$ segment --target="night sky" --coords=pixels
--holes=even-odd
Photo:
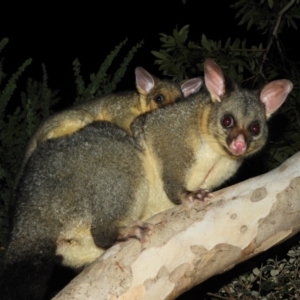
[[[154,63],[155,57],[151,54],[151,50],[160,50],[159,33],[171,34],[175,26],[179,29],[185,25],[190,24],[189,38],[194,41],[200,40],[203,33],[210,39],[225,41],[228,37],[244,39],[245,26],[236,26],[241,19],[235,19],[236,10],[229,8],[228,2],[216,0],[205,1],[188,0],[184,6],[181,0],[168,1],[173,5],[161,5],[162,1],[155,0],[146,2],[136,1],[124,1],[108,0],[93,6],[83,3],[69,7],[42,3],[36,6],[24,4],[2,4],[2,15],[0,19],[0,38],[8,37],[10,41],[1,54],[5,59],[4,69],[7,73],[14,72],[29,56],[34,60],[26,75],[41,77],[41,64],[45,63],[49,75],[50,81],[54,88],[62,90],[67,89],[66,83],[73,83],[72,61],[78,57],[82,66],[83,74],[87,75],[97,71],[101,63],[113,48],[126,38],[128,38],[127,48],[118,57],[123,58],[132,46],[144,39],[144,44],[130,65],[127,75],[120,88],[134,87],[134,68],[139,65],[155,75],[161,76],[158,67]],[[256,44],[261,40],[262,36],[253,31],[247,34],[248,45]],[[281,39],[290,40],[299,36],[299,32],[291,30],[288,36],[280,36]],[[290,42],[290,47],[296,47],[295,43]]]
[[[33,58],[33,63],[27,71],[27,75],[41,77],[41,64],[45,63],[50,80],[50,87],[61,90],[68,90],[68,83],[73,84],[73,78],[72,63],[76,57],[80,60],[84,76],[96,72],[104,59],[114,47],[128,37],[127,48],[120,54],[120,58],[124,57],[132,46],[144,39],[144,44],[130,65],[126,78],[121,82],[120,89],[134,88],[134,68],[139,65],[155,75],[161,76],[158,67],[154,63],[155,57],[151,54],[151,50],[160,50],[159,33],[171,34],[175,26],[179,29],[190,23],[190,38],[196,41],[200,39],[203,32],[210,38],[226,40],[228,36],[237,37],[242,28],[236,26],[235,11],[229,8],[225,1],[211,0],[206,2],[187,0],[187,4],[183,5],[181,0],[173,0],[171,5],[161,6],[157,0],[149,2],[133,1],[119,1],[109,0],[95,6],[88,6],[84,4],[68,7],[42,3],[38,6],[19,5],[7,4],[0,19],[0,38],[8,37],[10,41],[1,54],[5,59],[4,70],[8,73],[13,72],[29,57]],[[223,19],[220,19],[220,11],[224,11]]]

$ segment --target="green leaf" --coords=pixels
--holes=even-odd
[[[248,31],[251,27],[253,23],[253,18],[250,18],[247,25],[247,29]]]
[[[257,268],[256,268],[252,270],[253,274],[257,276],[261,275],[260,274],[260,270]]]
[[[240,41],[241,42],[239,38],[237,38],[233,43],[232,47],[230,48],[234,49],[238,49],[240,45]]]
[[[10,99],[16,88],[16,82],[20,76],[31,63],[32,61],[31,57],[30,59],[27,59],[18,69],[16,73],[14,73],[8,81],[6,85],[2,90],[0,93],[0,115],[2,115],[7,104]]]
[[[298,28],[296,24],[293,19],[290,19],[290,22],[291,24],[294,29],[298,30]]]
[[[184,41],[186,40],[189,32],[189,25],[186,25],[182,27],[179,32],[179,35],[183,37]]]
[[[273,3],[274,5],[273,0],[268,0],[268,5],[272,10],[273,7]]]
[[[188,24],[186,25],[185,25],[180,29],[179,33],[180,35],[185,33],[188,32],[189,28],[190,25]]]
[[[211,48],[210,44],[206,38],[207,37],[203,34],[202,33],[201,44],[206,50],[210,51],[211,49]]]
[[[160,52],[155,51],[151,51],[152,54],[157,57],[164,60],[166,59],[166,55]]]
[[[177,28],[173,30],[173,36],[175,39],[175,41],[180,41],[180,37],[178,33]]]
[[[9,41],[9,39],[7,38],[3,38],[0,42],[0,53],[2,51],[5,46],[6,46]]]
[[[226,43],[224,47],[226,49],[230,47],[231,39],[230,37],[229,37],[226,42]]]
[[[273,275],[273,277],[278,275],[280,272],[280,270],[271,270],[271,272],[270,273],[272,277]]]

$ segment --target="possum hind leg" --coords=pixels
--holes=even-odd
[[[108,181],[103,186],[109,186],[109,189],[99,189],[96,194],[99,200],[94,202],[93,209],[93,216],[91,226],[91,232],[96,245],[99,247],[107,248],[111,246],[116,242],[120,240],[125,240],[129,238],[134,237],[141,240],[149,228],[144,226],[136,226],[142,215],[147,201],[148,191],[148,186],[142,171],[139,161],[132,159],[131,164],[122,166],[121,172],[119,169],[122,163],[121,160],[115,168],[111,166],[105,170],[106,177],[101,179]],[[135,174],[141,174],[137,177]],[[135,225],[131,224],[136,221]],[[111,184],[112,181],[116,184]]]

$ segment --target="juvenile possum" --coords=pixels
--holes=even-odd
[[[79,130],[85,126],[95,121],[109,121],[116,124],[131,134],[130,125],[136,117],[142,114],[173,103],[179,99],[190,95],[199,91],[203,83],[202,78],[194,78],[186,80],[180,83],[167,80],[161,80],[152,75],[140,66],[135,69],[135,78],[137,91],[122,92],[109,94],[70,108],[53,115],[44,121],[39,127],[29,142],[25,155],[24,164],[38,145],[48,139],[61,137],[69,135]]]
[[[25,165],[35,149],[43,142],[49,139],[63,137],[72,134],[87,125],[95,121],[109,121],[121,127],[129,134],[131,134],[130,126],[136,117],[144,113],[172,104],[180,98],[185,98],[199,91],[203,83],[203,78],[194,78],[185,80],[180,83],[159,79],[149,73],[141,67],[135,68],[135,78],[137,91],[129,91],[109,94],[70,108],[53,115],[46,119],[39,127],[29,141],[20,170],[15,181],[15,187],[16,187]]]

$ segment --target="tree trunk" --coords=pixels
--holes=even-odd
[[[181,205],[156,215],[149,219],[149,223],[153,224],[153,228],[146,241],[142,243],[134,239],[113,246],[81,273],[53,299],[89,299],[132,300],[173,299],[212,276],[226,271],[238,263],[248,259],[289,238],[300,230],[300,151],[276,169],[266,174],[251,179],[214,193],[214,199],[206,205],[202,204],[193,205],[189,207]]]

